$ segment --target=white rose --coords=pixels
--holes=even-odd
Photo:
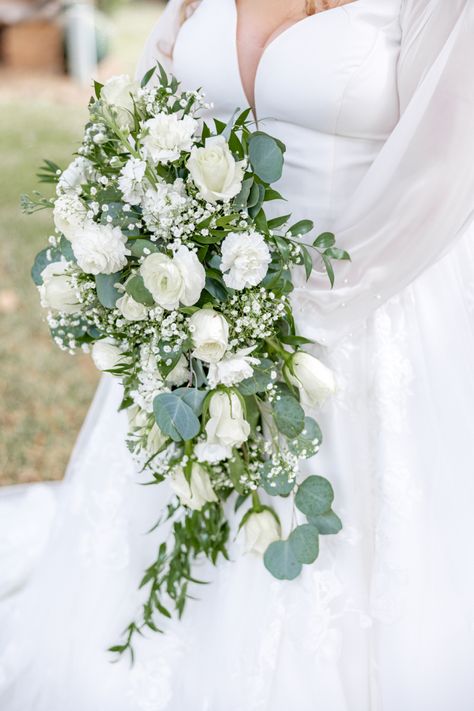
[[[130,407],[126,411],[127,415],[130,429],[141,429],[145,427],[147,423],[148,419],[148,413],[139,407],[135,405]]]
[[[83,228],[87,220],[87,208],[76,193],[67,193],[59,196],[56,200],[53,211],[53,217],[55,226],[68,240],[72,241],[75,237]]]
[[[196,131],[198,125],[196,120],[188,115],[180,119],[175,113],[171,114],[159,113],[157,116],[146,121],[144,125],[146,132],[142,140],[145,151],[152,161],[156,163],[166,163],[178,159],[183,151],[190,151],[193,145],[193,137]]]
[[[181,246],[175,253],[172,258],[162,253],[154,253],[146,257],[141,266],[140,271],[145,285],[157,303],[164,308],[170,310],[177,309],[180,303],[189,307],[198,301],[205,284],[205,271],[197,256],[185,246]]]
[[[124,363],[125,361],[122,350],[117,345],[115,341],[112,338],[108,337],[95,342],[92,347],[91,352],[92,359],[98,370],[105,371],[111,370]]]
[[[43,283],[38,287],[41,299],[41,305],[45,308],[66,313],[75,313],[81,311],[82,306],[79,300],[69,272],[71,268],[71,264],[66,262],[55,262],[47,265],[43,270],[41,274]]]
[[[252,365],[258,365],[259,359],[248,355],[253,351],[253,347],[251,347],[232,354],[231,353],[225,354],[221,361],[215,363],[211,363],[208,374],[209,387],[214,388],[220,384],[230,387],[231,386],[237,384],[253,375],[253,370]]]
[[[260,512],[255,512],[251,514],[243,526],[245,534],[246,548],[247,552],[253,551],[263,555],[270,544],[275,541],[280,539],[281,535],[280,527],[274,515],[269,510],[264,510]]]
[[[218,500],[212,486],[208,472],[203,467],[196,463],[193,463],[191,473],[190,483],[187,481],[183,469],[176,467],[170,478],[170,484],[173,491],[179,498],[182,504],[194,510],[200,510],[208,502],[214,502]]]
[[[85,273],[94,274],[111,274],[117,272],[127,265],[127,256],[131,254],[130,250],[126,247],[127,237],[121,233],[120,228],[109,225],[101,225],[91,222],[75,235],[72,245],[78,264]]]
[[[92,177],[92,163],[84,157],[79,156],[62,172],[58,182],[57,189],[58,194],[74,193],[79,194],[83,184],[87,183],[89,178]]]
[[[197,444],[194,449],[194,453],[199,462],[217,463],[229,458],[232,456],[232,447],[227,447],[217,443],[210,443],[205,441]]]
[[[317,359],[304,351],[297,351],[292,358],[291,365],[285,367],[285,375],[291,383],[299,388],[302,402],[312,406],[323,404],[328,397],[335,393],[336,388],[335,379],[332,371]]]
[[[118,299],[116,303],[116,306],[127,321],[141,321],[147,319],[148,310],[145,305],[141,304],[134,299],[128,294],[126,293]]]
[[[250,426],[243,416],[242,404],[236,393],[232,392],[225,392],[217,391],[211,396],[209,404],[209,413],[210,417],[205,427],[208,444],[218,444],[227,448],[239,447],[247,440],[250,433]]]
[[[201,309],[193,314],[188,321],[194,347],[193,356],[207,363],[215,363],[222,358],[228,346],[229,328],[227,321],[222,315],[212,309]]]
[[[131,158],[122,169],[118,181],[118,185],[125,202],[131,205],[139,204],[144,194],[144,188],[143,183],[146,170],[146,162],[136,158]]]
[[[204,147],[193,146],[187,165],[193,180],[204,199],[211,203],[215,203],[219,200],[228,201],[240,192],[246,165],[246,161],[236,162],[223,135],[207,137]]]
[[[271,259],[270,251],[263,236],[256,231],[240,233],[232,232],[227,235],[221,246],[222,259],[220,268],[224,275],[224,281],[229,288],[240,290],[250,286],[257,286],[266,276]]]
[[[182,355],[173,369],[166,378],[166,384],[169,385],[179,386],[188,381],[190,376],[190,372],[188,366],[188,362],[185,356]]]
[[[133,81],[126,75],[114,76],[106,82],[101,91],[101,99],[110,106],[114,107],[117,117],[119,123],[122,128],[133,126],[133,117],[134,99],[136,97],[139,86],[137,82]]]

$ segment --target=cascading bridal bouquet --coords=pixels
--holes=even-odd
[[[172,530],[140,584],[146,591],[142,617],[128,626],[122,643],[110,649],[133,654],[133,636],[147,628],[158,631],[158,616],[171,616],[171,607],[182,614],[193,578],[192,562],[202,554],[215,564],[220,555],[226,557],[230,528],[222,505],[235,493],[235,511],[244,511],[239,525],[245,532],[247,547],[261,553],[266,567],[277,579],[293,579],[319,556],[319,535],[338,533],[342,524],[332,509],[333,489],[324,477],[312,475],[299,482],[298,462],[317,453],[322,437],[318,424],[303,408],[316,406],[334,391],[333,373],[301,347],[310,342],[297,335],[288,294],[292,291],[291,267],[301,266],[309,277],[312,267],[310,249],[316,250],[333,283],[332,259],[349,259],[348,253],[336,248],[334,234],[325,233],[308,242],[314,224],[308,219],[289,225],[291,214],[267,219],[264,204],[283,197],[271,186],[282,174],[285,145],[263,132],[251,129],[248,110],[236,114],[227,125],[215,119],[213,129],[198,116],[206,106],[202,93],[183,90],[159,65],[145,76],[140,85],[126,77],[114,77],[104,85],[96,83],[84,137],[74,161],[63,171],[47,160],[39,179],[56,184],[56,197],[50,200],[37,193],[22,198],[25,212],[53,207],[55,231],[47,247],[37,255],[32,271],[54,340],[62,349],[91,351],[96,367],[119,378],[125,391],[121,408],[127,411],[130,424],[128,446],[154,484],[167,480],[176,496],[163,513]],[[260,500],[261,489],[270,497],[294,497],[294,506],[307,518],[283,539],[279,519],[272,506]]]

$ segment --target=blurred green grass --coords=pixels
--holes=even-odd
[[[35,83],[25,89],[15,85],[16,78],[12,78],[7,92],[0,101],[0,146],[2,185],[0,192],[0,485],[62,478],[72,448],[92,397],[98,378],[90,359],[86,355],[71,356],[62,352],[51,342],[36,289],[30,279],[29,271],[35,255],[45,245],[52,228],[50,211],[30,216],[21,215],[19,208],[20,194],[37,188],[36,171],[43,158],[49,158],[62,166],[68,163],[80,140],[86,116],[86,101],[81,92],[66,90],[67,98],[55,95],[56,89],[39,92],[40,100],[35,96]],[[144,40],[159,12],[159,5],[135,3],[121,10],[116,18],[113,56],[104,72],[131,72]]]

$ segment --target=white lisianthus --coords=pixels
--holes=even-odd
[[[85,273],[94,274],[113,274],[127,265],[127,256],[131,254],[130,250],[126,247],[127,237],[121,233],[120,228],[109,225],[101,225],[91,222],[75,235],[72,245],[78,264]]]
[[[188,323],[194,347],[193,356],[207,363],[215,363],[221,360],[228,346],[229,326],[225,318],[220,314],[212,309],[200,309],[191,316]]]
[[[303,351],[297,351],[292,357],[290,365],[285,366],[285,375],[291,383],[299,388],[302,402],[310,406],[322,405],[328,397],[335,393],[336,387],[335,380],[333,372],[318,359]]]
[[[78,299],[78,297],[70,275],[71,264],[67,262],[54,262],[47,265],[41,273],[43,283],[38,288],[41,299],[41,305],[46,308],[65,313],[75,313],[81,311],[82,306]]]
[[[118,185],[125,202],[131,205],[135,205],[139,204],[143,196],[145,187],[143,185],[146,169],[146,162],[136,158],[130,158],[122,169],[118,181]]]
[[[196,186],[204,199],[212,204],[218,201],[228,201],[234,197],[240,192],[246,165],[246,160],[236,162],[223,135],[207,137],[204,147],[193,147],[186,165]]]
[[[190,481],[188,482],[182,468],[176,466],[170,478],[170,484],[173,491],[179,498],[182,504],[194,510],[200,510],[208,502],[214,502],[218,500],[211,483],[209,475],[206,469],[197,463],[193,463],[191,471]]]
[[[75,192],[62,194],[56,199],[53,211],[53,217],[55,226],[66,238],[72,242],[75,237],[83,228],[87,221],[87,208]]]
[[[146,306],[138,302],[126,292],[116,301],[116,306],[125,319],[129,321],[141,321],[147,319],[148,310]]]
[[[266,276],[271,259],[270,251],[263,236],[255,231],[241,233],[230,232],[224,240],[221,247],[222,259],[220,268],[224,275],[224,281],[228,287],[237,290],[241,290],[247,287],[257,286]]]
[[[182,354],[177,363],[173,369],[166,377],[166,385],[172,386],[170,385],[179,386],[183,384],[189,380],[190,374],[187,358]]]
[[[221,384],[229,387],[239,383],[253,375],[253,370],[252,365],[258,365],[259,359],[249,355],[255,349],[252,347],[232,353],[227,353],[221,360],[216,363],[211,363],[208,374],[208,381],[211,388],[214,388]]]
[[[72,193],[79,194],[81,191],[82,187],[92,176],[93,169],[92,164],[89,160],[81,156],[79,156],[62,172],[57,185],[57,195]]]
[[[217,443],[209,443],[208,441],[204,441],[197,444],[194,449],[194,453],[198,461],[212,464],[220,462],[231,457],[232,455],[232,451],[231,447],[227,447]]]
[[[168,310],[176,309],[181,302],[184,306],[191,306],[198,301],[205,284],[205,270],[195,253],[183,245],[177,249],[172,258],[162,253],[154,253],[146,257],[140,268],[141,273],[145,286],[159,305]]]
[[[105,371],[111,370],[115,368],[119,365],[125,362],[122,349],[117,345],[113,338],[108,337],[95,342],[92,347],[91,352],[92,359],[98,370]]]
[[[142,141],[147,156],[155,163],[166,163],[178,159],[180,155],[183,151],[190,151],[193,145],[193,138],[198,126],[198,122],[193,118],[187,115],[180,119],[175,113],[171,114],[159,113],[154,118],[147,120],[144,124],[145,134]]]
[[[118,75],[110,78],[101,89],[100,98],[107,104],[115,109],[116,114],[119,125],[123,128],[133,126],[133,116],[134,100],[136,98],[139,87],[138,83],[132,80],[126,75]]]
[[[235,392],[230,392],[216,391],[211,397],[209,403],[209,413],[210,417],[205,427],[208,444],[217,444],[227,448],[239,447],[248,439],[250,432],[250,425],[244,418],[242,406],[240,399]]]
[[[243,526],[245,537],[245,546],[247,552],[253,551],[259,554],[263,555],[270,544],[275,541],[281,539],[281,532],[280,527],[274,515],[269,510],[264,510],[260,512],[255,512],[250,515]]]

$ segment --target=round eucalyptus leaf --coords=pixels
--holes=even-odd
[[[173,393],[182,399],[193,411],[198,417],[201,415],[203,403],[208,393],[208,391],[198,389],[194,387],[182,387],[173,391]]]
[[[294,439],[298,437],[304,428],[305,422],[305,414],[302,407],[295,397],[283,388],[280,388],[275,398],[272,403],[273,414],[276,426],[280,432],[289,438]]]
[[[95,276],[96,288],[97,295],[100,302],[106,308],[111,309],[115,307],[117,301],[121,294],[114,285],[120,281],[121,273],[118,272],[113,274],[99,274]]]
[[[316,560],[319,554],[319,533],[317,528],[310,524],[302,524],[292,531],[288,540],[292,551],[296,559],[303,564],[311,564]]]
[[[280,580],[292,580],[300,574],[302,569],[302,564],[296,558],[288,541],[281,541],[272,542],[265,552],[264,557],[264,562],[265,566],[274,577]]]
[[[43,281],[41,274],[47,265],[60,260],[62,255],[60,251],[54,248],[46,248],[39,252],[36,256],[31,272],[32,279],[37,286],[42,285]]]
[[[59,244],[59,248],[62,254],[68,261],[72,262],[76,262],[77,260],[74,253],[71,243],[64,235],[62,235]]]
[[[158,246],[149,240],[140,238],[138,239],[129,240],[128,245],[133,256],[139,258],[149,253],[154,253],[158,251]]]
[[[339,517],[331,510],[325,513],[315,516],[308,517],[309,522],[316,527],[321,535],[330,535],[339,533],[342,529],[342,523]]]
[[[317,476],[310,476],[301,483],[295,497],[295,504],[300,511],[309,517],[319,516],[330,511],[334,498],[334,491],[329,481],[323,477]]]
[[[289,481],[288,477],[289,473],[282,472],[282,473],[272,477],[269,476],[272,469],[272,460],[264,463],[260,469],[261,484],[266,493],[272,496],[286,496],[290,494],[295,485],[295,481]]]
[[[156,422],[161,431],[173,439],[174,441],[189,440],[193,439],[200,431],[200,424],[199,420],[189,405],[188,405],[179,397],[171,393],[161,393],[154,398],[153,408]]]
[[[249,396],[266,391],[268,386],[272,381],[271,372],[270,368],[273,368],[273,363],[270,361],[264,360],[266,361],[261,361],[259,365],[253,365],[253,375],[239,383],[238,388],[241,394],[245,396]]]
[[[137,274],[126,283],[126,291],[134,300],[142,304],[150,307],[155,305],[154,298],[145,286],[141,275]]]
[[[248,146],[250,163],[256,175],[266,183],[274,183],[281,177],[283,168],[283,152],[275,139],[268,135],[260,132],[256,132],[249,137]]]
[[[288,447],[291,452],[301,458],[309,458],[315,455],[319,450],[322,440],[322,433],[316,421],[312,418],[307,416],[304,420],[304,428],[302,431],[296,438],[288,440]]]

